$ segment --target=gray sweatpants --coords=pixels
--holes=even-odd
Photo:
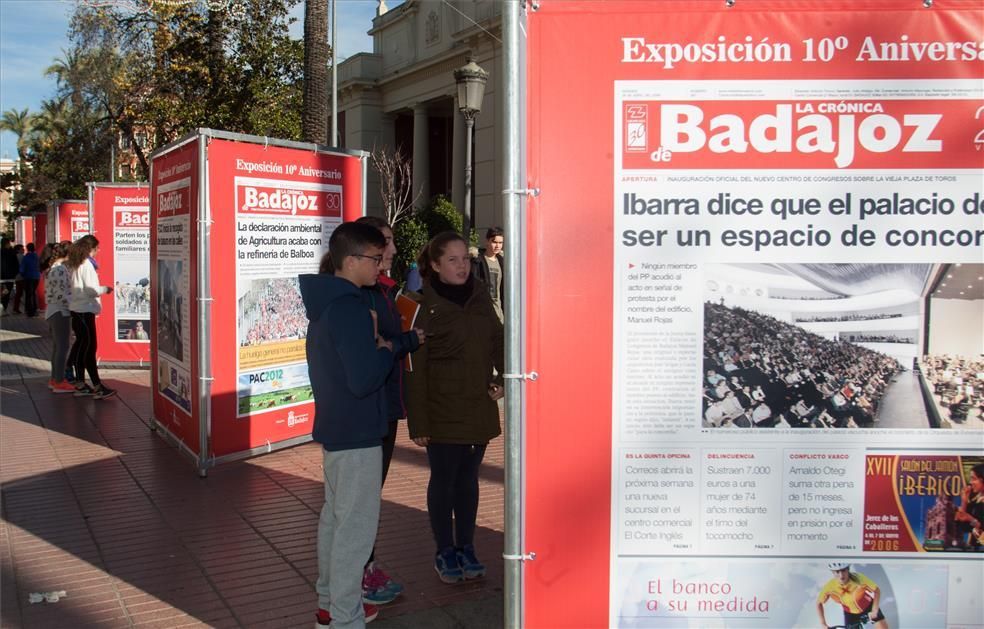
[[[362,597],[363,570],[372,550],[378,527],[381,488],[382,448],[378,447],[339,451],[323,451],[323,463],[325,490],[325,501],[319,518],[317,546],[319,576],[316,585],[319,607],[328,610],[332,619],[331,627],[339,629],[362,629],[365,625]]]
[[[71,333],[71,316],[62,314],[58,312],[51,315],[47,320],[52,336],[51,373],[51,379],[59,382],[65,380],[66,365]]]

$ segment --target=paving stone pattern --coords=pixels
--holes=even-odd
[[[150,430],[149,370],[104,370],[104,380],[119,391],[119,398],[100,401],[50,393],[46,387],[50,346],[44,321],[15,315],[0,318],[0,474],[2,506],[0,525],[0,625],[7,628],[118,627],[311,627],[316,601],[313,586],[316,579],[315,532],[323,497],[320,447],[312,443],[213,468],[204,479],[198,477],[189,459]],[[501,437],[490,445],[481,474],[481,500],[476,545],[490,570],[486,578],[450,586],[438,581],[432,562],[433,544],[426,512],[427,461],[424,451],[412,444],[402,424],[384,493],[376,561],[407,589],[402,597],[382,609],[374,628],[489,628],[502,626],[503,461]],[[29,604],[30,593],[66,591],[59,601]]]

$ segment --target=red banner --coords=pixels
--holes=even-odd
[[[214,378],[212,386],[212,455],[219,457],[311,434],[314,413],[304,349],[304,337],[307,323],[297,286],[297,275],[316,271],[334,226],[362,215],[362,161],[356,157],[243,142],[214,139],[209,144],[209,199],[213,222],[209,250],[213,299],[211,348]]]
[[[816,169],[821,168],[917,168],[929,159],[942,168],[980,168],[984,163],[984,154],[975,142],[973,127],[968,126],[981,104],[971,100],[926,101],[922,100],[864,101],[840,101],[725,100],[688,102],[644,101],[625,103],[624,168],[637,169],[735,168],[740,158],[740,168]],[[963,138],[943,152],[944,138]]]
[[[199,177],[198,142],[191,142],[154,158],[150,191],[150,324],[153,398],[154,417],[196,455],[200,454],[200,410],[197,402],[199,389],[198,330],[199,305],[197,298],[198,284],[195,261],[198,253],[197,228]]]
[[[96,320],[99,341],[97,358],[102,362],[147,363],[150,359],[151,310],[150,257],[150,202],[148,186],[139,184],[92,183],[89,191],[94,235],[100,240],[99,274],[102,282],[114,290],[102,298],[103,313]]]
[[[833,431],[781,439],[771,411],[738,416],[732,432],[709,431],[702,404],[705,370],[742,337],[717,339],[703,327],[743,312],[725,307],[725,299],[767,300],[750,282],[706,305],[704,294],[726,284],[709,262],[748,263],[770,244],[742,249],[713,229],[751,224],[763,231],[788,223],[831,230],[857,260],[806,242],[782,251],[773,246],[764,262],[903,262],[981,261],[971,214],[978,211],[981,169],[984,165],[981,81],[984,76],[983,14],[979,2],[937,0],[929,10],[919,2],[869,0],[822,2],[626,1],[544,0],[527,13],[527,186],[541,190],[526,211],[526,365],[541,376],[525,387],[524,550],[537,556],[524,564],[524,627],[684,626],[801,626],[816,622],[816,593],[832,576],[826,566],[831,556],[856,565],[875,550],[916,550],[899,524],[898,548],[883,548],[889,538],[863,534],[863,508],[869,508],[873,523],[897,525],[903,518],[891,499],[898,477],[862,476],[868,448],[905,441],[884,432],[872,437]],[[919,585],[903,570],[861,566],[881,582],[891,625],[933,626],[912,611],[888,606],[889,572],[899,598]],[[914,230],[946,227],[938,248],[903,247],[891,240],[899,216],[916,216]],[[861,215],[870,245],[887,232],[887,247],[860,253],[839,221]],[[914,462],[955,480],[951,462],[913,455]],[[907,445],[956,449],[950,435],[936,434],[933,441],[911,436]],[[950,618],[980,616],[979,600],[949,605]],[[775,557],[777,578],[769,582],[745,574],[762,574],[762,557]],[[821,465],[799,465],[795,456],[832,456]],[[916,200],[910,207],[893,200],[899,188]],[[840,390],[836,415],[854,395]],[[782,202],[803,192],[791,214]],[[578,337],[557,321],[577,322]]]
[[[234,140],[201,134],[175,149],[155,155],[150,193],[150,320],[155,418],[195,454],[203,470],[211,460],[253,454],[257,449],[309,436],[313,426],[314,408],[305,355],[306,318],[298,287],[298,274],[316,272],[334,226],[363,214],[364,161],[359,157],[277,146],[253,141],[247,136]],[[147,221],[134,207],[123,206],[114,213],[115,228],[134,236]],[[201,400],[199,381],[202,368],[211,373],[208,399]],[[202,424],[208,411],[207,451],[201,452]],[[141,312],[140,290],[122,291],[134,300],[136,314]],[[199,191],[203,185],[208,191],[207,208],[199,208]],[[127,279],[131,287],[143,287],[139,273]],[[203,316],[209,331],[208,338],[198,338]],[[201,211],[208,215],[208,232],[202,233]],[[204,146],[208,161],[200,165],[198,157]],[[206,233],[208,241],[202,250],[198,242]]]
[[[33,215],[33,234],[30,236],[35,244],[37,251],[41,251],[48,242],[48,217],[46,212],[40,212]]]
[[[65,200],[57,200],[49,203],[48,208],[48,223],[50,240],[59,242],[66,241],[74,242],[85,235],[91,233],[88,203],[83,201]]]

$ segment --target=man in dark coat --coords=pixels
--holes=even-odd
[[[19,262],[11,241],[9,238],[2,238],[2,244],[0,244],[0,282],[2,282],[2,287],[0,287],[0,305],[2,305],[2,313],[6,314],[7,307],[14,290],[14,283],[19,270]]]

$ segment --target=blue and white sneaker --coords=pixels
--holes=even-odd
[[[486,574],[486,566],[480,562],[476,556],[474,546],[470,544],[456,550],[457,562],[465,578],[470,579],[482,577]]]
[[[442,582],[450,584],[461,582],[465,579],[464,573],[458,562],[458,555],[454,547],[448,547],[438,552],[435,557],[435,568]]]

